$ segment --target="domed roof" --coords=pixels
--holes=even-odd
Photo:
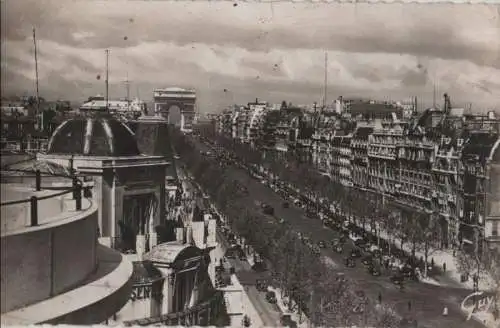
[[[78,118],[67,120],[57,127],[52,136],[49,143],[47,153],[50,154],[71,154],[89,156],[122,157],[123,156],[136,156],[140,155],[136,141],[133,133],[129,127],[113,118],[104,117],[96,117]]]
[[[201,255],[201,250],[194,246],[187,244],[182,244],[176,241],[172,242],[168,242],[157,245],[148,253],[144,255],[145,260],[148,260],[152,262],[169,263],[173,263],[179,259],[185,259]]]

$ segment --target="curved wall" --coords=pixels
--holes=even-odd
[[[1,313],[8,312],[49,298],[69,290],[85,280],[97,267],[96,249],[97,245],[97,206],[93,205],[90,209],[79,212],[69,218],[59,220],[55,217],[53,222],[36,227],[21,229],[1,237]]]

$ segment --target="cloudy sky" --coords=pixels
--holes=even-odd
[[[434,82],[440,93],[448,92],[456,106],[471,102],[476,110],[500,106],[500,7],[476,5],[409,5],[265,3],[198,2],[136,1],[48,1],[4,0],[2,4],[2,91],[5,95],[34,93],[34,69],[32,27],[36,27],[38,41],[40,92],[47,99],[61,98],[81,101],[92,95],[104,92],[104,78],[105,62],[104,49],[110,48],[110,98],[117,98],[126,96],[124,81],[128,75],[131,82],[131,94],[151,101],[153,88],[175,86],[196,88],[198,94],[200,111],[211,112],[231,103],[242,103],[258,98],[273,102],[290,101],[296,103],[322,102],[325,56],[328,51],[328,100],[342,95],[397,99],[418,96],[422,103],[432,103]]]

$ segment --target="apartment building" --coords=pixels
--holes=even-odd
[[[369,136],[373,133],[373,127],[367,126],[361,126],[356,128],[351,139],[351,165],[352,181],[354,186],[358,188],[366,189],[368,186],[368,140]]]
[[[396,151],[397,143],[403,141],[403,130],[402,126],[395,124],[391,126],[383,125],[381,120],[377,120],[372,133],[368,138],[368,156],[369,160],[368,181],[368,187],[377,190],[383,193],[395,193],[398,182],[399,174],[399,167],[397,160],[398,155]],[[401,193],[406,193],[406,189],[401,189]]]
[[[416,113],[416,103],[403,106],[392,103],[339,98],[336,102],[336,113],[311,113],[301,114],[282,113],[274,126],[275,148],[287,153],[293,153],[305,162],[309,161],[321,172],[329,175],[331,179],[344,185],[372,191],[383,195],[404,212],[417,211],[428,214],[431,218],[432,229],[443,247],[463,244],[478,245],[477,241],[486,239],[490,245],[500,245],[500,192],[499,188],[500,168],[498,156],[498,137],[500,133],[500,120],[491,112],[484,115],[472,115],[462,108],[452,108],[449,97],[445,95],[444,109],[430,109]]]
[[[352,171],[352,165],[351,161],[352,155],[352,151],[350,146],[352,138],[352,134],[350,131],[347,135],[342,136],[340,141],[339,156],[339,172],[340,182],[342,185],[351,187],[353,186]]]
[[[338,122],[335,117],[322,116],[318,118],[317,126],[311,138],[312,163],[323,173],[329,175],[332,168],[331,164],[333,159],[332,150],[332,142],[335,131],[338,127]]]
[[[465,246],[469,245],[473,248],[482,246],[477,241],[486,237],[487,242],[498,242],[499,230],[498,204],[499,194],[498,186],[496,186],[492,183],[498,181],[498,176],[494,175],[498,173],[498,145],[500,139],[498,135],[490,132],[480,131],[474,131],[468,135],[467,141],[462,151],[463,177],[464,181],[463,186],[464,215],[461,223],[459,235],[459,242]]]
[[[462,195],[463,185],[463,168],[461,160],[460,160],[464,142],[463,138],[454,138],[442,136],[440,141],[434,147],[434,159],[431,166],[432,173],[433,189],[432,196],[434,208],[440,218],[443,234],[443,240],[456,244],[458,239],[459,223],[463,216],[463,199]]]

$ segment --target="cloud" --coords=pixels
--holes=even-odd
[[[102,80],[97,81],[96,76],[104,73],[104,48],[110,48],[110,77],[112,94],[124,97],[122,80],[129,76],[143,98],[149,98],[153,87],[176,85],[197,88],[201,103],[214,107],[229,101],[246,101],[258,96],[275,102],[287,98],[306,103],[321,99],[324,70],[324,52],[328,51],[329,90],[335,94],[364,93],[387,97],[418,95],[424,97],[432,95],[433,83],[438,83],[440,90],[456,93],[456,99],[473,102],[479,100],[487,106],[498,105],[500,98],[500,30],[497,23],[498,8],[485,6],[417,5],[392,5],[288,4],[242,3],[234,8],[231,3],[102,1],[76,2],[47,1],[42,4],[35,1],[19,0],[2,3],[2,69],[11,77],[2,84],[3,91],[18,92],[32,89],[34,72],[31,30],[32,25],[37,27],[41,91],[63,97],[68,96],[83,99],[96,92],[102,93]],[[225,88],[232,91],[230,97],[219,92]]]

